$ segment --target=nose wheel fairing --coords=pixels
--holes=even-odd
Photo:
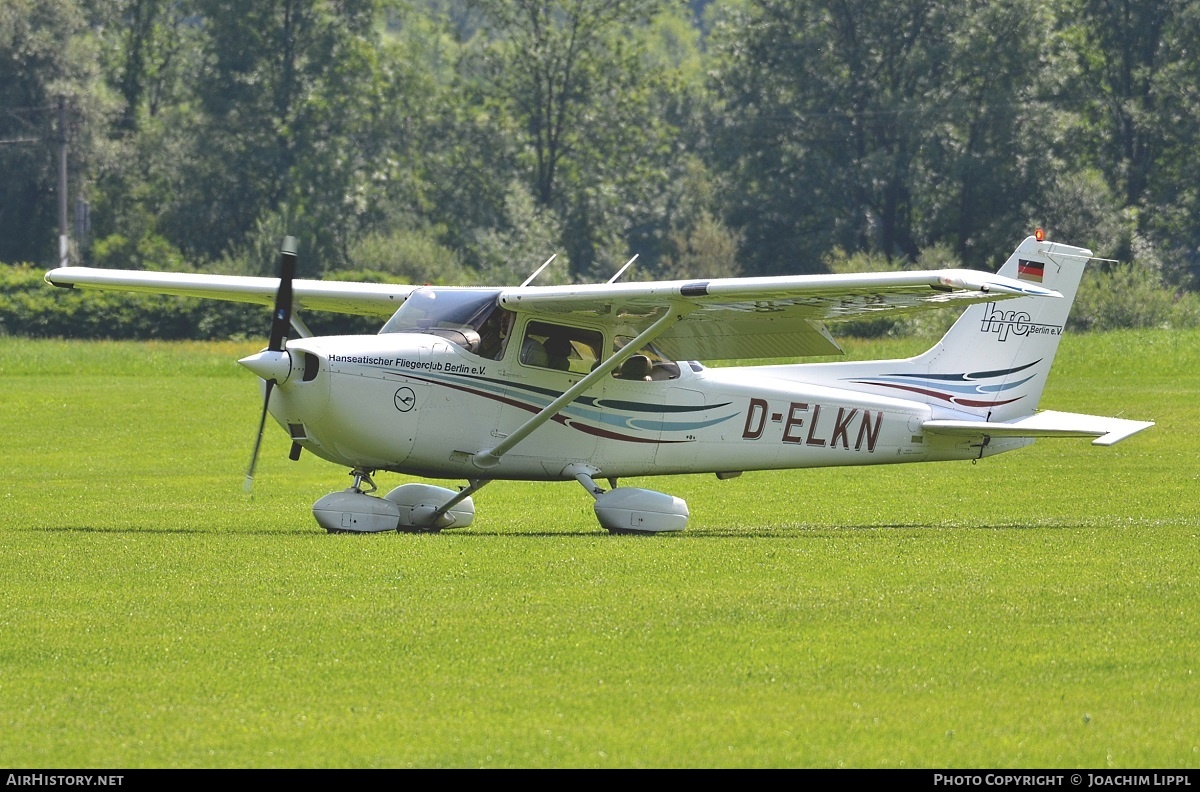
[[[313,507],[313,514],[319,525],[331,533],[373,533],[389,531],[414,532],[436,532],[444,529],[468,527],[474,520],[474,505],[469,495],[488,482],[472,482],[471,486],[458,491],[422,483],[405,484],[395,488],[382,497],[373,496],[376,486],[367,471],[353,470],[354,483],[344,491],[331,493],[318,500]]]

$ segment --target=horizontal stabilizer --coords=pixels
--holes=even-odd
[[[932,434],[960,436],[982,436],[1028,438],[1051,437],[1093,437],[1093,445],[1110,446],[1155,424],[1151,422],[1055,411],[1041,411],[1032,415],[1005,422],[991,422],[952,420],[930,420],[922,423],[922,429]]]

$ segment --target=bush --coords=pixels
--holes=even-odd
[[[0,334],[12,336],[123,340],[127,339],[200,340],[267,338],[270,322],[270,310],[264,306],[216,300],[93,290],[54,288],[44,281],[44,271],[30,265],[0,266]],[[383,322],[378,318],[314,312],[302,317],[315,334],[375,333]]]
[[[161,236],[150,233],[135,241],[118,234],[113,234],[95,242],[91,249],[91,265],[102,268],[122,268],[148,270],[185,271],[187,267],[182,254]]]
[[[270,310],[263,306],[203,299],[92,290],[55,289],[44,281],[44,271],[29,264],[0,265],[0,335],[100,339],[210,340],[244,338],[266,338],[270,322]],[[1122,328],[1172,327],[1200,327],[1200,296],[1193,292],[1177,292],[1164,285],[1156,269],[1137,264],[1118,264],[1106,269],[1097,267],[1087,269],[1068,324],[1072,329],[1101,331]],[[940,335],[958,315],[956,311],[927,311],[886,319],[869,319],[840,323],[839,332],[862,337]],[[377,317],[363,317],[312,311],[302,317],[314,334],[376,333],[383,322]],[[829,259],[830,268],[840,273],[902,268],[878,257],[840,255]],[[369,280],[395,280],[397,276],[365,271],[330,274],[332,279]],[[923,269],[957,265],[934,249],[914,266]]]
[[[1106,269],[1090,269],[1086,271],[1069,320],[1069,327],[1081,330],[1106,330],[1122,328],[1176,327],[1195,327],[1200,320],[1200,300],[1195,293],[1176,293],[1164,285],[1157,271],[1135,263],[1127,264],[1121,263]]]
[[[1086,270],[1068,322],[1071,329],[1100,331],[1125,328],[1183,328],[1200,326],[1200,296],[1193,292],[1176,291],[1165,285],[1157,269],[1140,263],[1118,264],[1105,268],[1095,261]],[[848,321],[840,325],[841,330],[850,335],[866,338],[889,336],[937,337],[944,333],[959,315],[960,311],[923,311],[906,316]],[[922,251],[921,259],[911,267],[868,254],[848,255],[838,252],[827,259],[827,265],[832,272],[843,273],[912,269],[955,268],[961,266],[950,252],[939,246]]]
[[[351,249],[349,256],[355,274],[370,272],[377,273],[377,277],[367,277],[368,280],[396,280],[411,284],[465,285],[478,277],[463,266],[454,252],[438,243],[432,235],[417,231],[400,230],[387,234],[369,234]]]
[[[962,310],[931,309],[879,318],[864,318],[838,323],[838,333],[860,338],[903,337],[936,338],[944,334],[960,315]],[[907,263],[898,259],[888,259],[878,254],[861,253],[849,255],[837,249],[824,261],[830,272],[840,274],[954,268],[961,268],[961,263],[950,249],[939,245],[923,250],[915,263]]]
[[[29,265],[0,267],[0,334],[34,337],[129,339],[209,339],[264,335],[270,313],[260,306],[221,303],[165,296],[102,291],[52,288],[44,279],[44,272]]]

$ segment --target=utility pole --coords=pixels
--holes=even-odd
[[[58,205],[60,233],[59,238],[59,266],[67,266],[69,261],[67,174],[67,102],[65,97],[59,97],[58,109],[59,154],[58,171]]]

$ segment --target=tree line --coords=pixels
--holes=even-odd
[[[57,148],[65,138],[71,205],[86,206],[87,228],[72,236],[72,261],[102,266],[271,274],[283,234],[300,238],[302,276],[440,283],[517,284],[553,253],[559,257],[539,282],[606,279],[636,252],[636,278],[787,274],[870,266],[994,266],[1035,228],[1108,259],[1106,288],[1153,291],[1165,307],[1195,288],[1200,274],[1200,46],[1200,5],[1184,0],[316,0],[5,0],[0,18],[0,261],[48,266],[58,260]]]

